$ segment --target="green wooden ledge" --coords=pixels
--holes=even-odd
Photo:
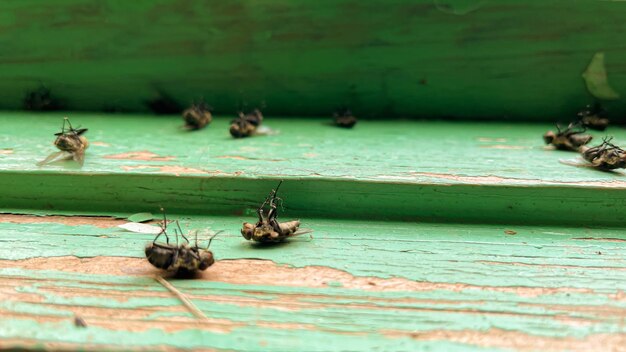
[[[107,218],[0,216],[0,345],[9,348],[86,350],[182,349],[195,348],[242,351],[290,350],[333,351],[391,350],[395,351],[536,349],[582,351],[623,347],[626,331],[623,322],[626,290],[623,229],[589,229],[573,227],[429,224],[343,220],[303,219],[305,226],[315,229],[311,237],[305,235],[278,246],[258,246],[246,241],[237,233],[241,222],[250,216],[178,216],[184,229],[224,229],[210,246],[219,262],[193,280],[169,280],[181,293],[186,295],[209,320],[200,322],[173,295],[151,277],[159,273],[144,260],[143,247],[153,236],[127,232],[115,227],[124,221]],[[73,326],[73,315],[80,315],[88,324],[87,329]]]
[[[563,164],[580,158],[575,153],[550,150],[543,145],[541,135],[552,126],[545,124],[475,123],[458,122],[362,121],[352,130],[335,129],[326,119],[266,118],[266,124],[279,133],[274,135],[235,140],[227,133],[228,117],[218,117],[205,131],[185,132],[178,116],[156,117],[137,115],[101,115],[75,112],[70,114],[74,124],[89,128],[87,136],[91,142],[83,169],[70,162],[38,167],[34,164],[54,151],[52,134],[60,128],[63,114],[6,113],[0,114],[0,123],[9,133],[0,138],[0,185],[3,190],[0,206],[6,209],[28,209],[49,212],[65,210],[118,213],[157,211],[162,205],[174,213],[232,215],[246,213],[256,207],[278,180],[285,180],[282,190],[286,215],[305,217],[496,223],[569,224],[592,226],[623,226],[626,222],[626,179],[621,171],[609,173]],[[593,133],[597,141],[606,134],[614,136],[617,144],[626,143],[626,131],[612,126],[606,133]]]
[[[266,118],[266,124],[279,133],[234,141],[227,133],[228,116],[218,117],[205,131],[183,132],[179,116],[103,115],[76,112],[68,113],[74,124],[89,128],[90,145],[83,169],[69,162],[39,168],[34,164],[53,151],[52,140],[65,114],[4,113],[0,114],[0,124],[10,132],[0,137],[0,317],[0,346],[9,349],[48,350],[176,350],[193,349],[249,351],[285,350],[330,351],[393,350],[495,351],[516,349],[581,351],[620,348],[626,341],[623,319],[625,312],[624,212],[626,187],[622,172],[605,173],[558,162],[576,159],[576,154],[545,149],[541,136],[551,125],[531,124],[397,121],[362,121],[351,131],[330,126],[327,119]],[[160,205],[187,230],[199,229],[224,230],[210,246],[218,262],[193,280],[167,280],[207,318],[199,321],[169,290],[153,278],[162,274],[144,259],[143,247],[153,236],[124,231],[118,227],[132,212],[158,212]],[[281,218],[299,217],[313,232],[275,246],[259,246],[244,240],[239,231],[242,222],[255,219],[253,210],[280,179],[285,208]],[[612,126],[608,131],[618,144],[626,140],[626,131]],[[86,321],[86,329],[73,325],[75,314]]]

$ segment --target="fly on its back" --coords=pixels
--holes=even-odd
[[[235,138],[242,138],[251,136],[257,133],[258,129],[261,124],[263,120],[263,115],[259,109],[255,109],[250,112],[245,114],[243,112],[239,112],[238,118],[232,120],[229,129],[230,134]]]
[[[595,103],[594,105],[588,105],[582,110],[578,114],[581,124],[586,127],[595,130],[604,131],[607,127],[610,121],[607,117],[608,115],[607,111],[599,103]]]
[[[60,151],[51,154],[45,159],[37,164],[39,166],[50,163],[57,160],[71,158],[82,166],[84,162],[85,151],[89,144],[87,139],[83,134],[88,130],[85,128],[73,128],[68,118],[64,117],[63,123],[61,132],[54,134],[56,137],[54,144]],[[66,130],[66,123],[69,126]]]
[[[339,127],[348,128],[352,128],[357,123],[357,119],[353,114],[350,109],[342,108],[337,110],[334,114],[334,120],[335,124]]]
[[[586,127],[582,126],[578,123],[574,124],[569,124],[567,128],[563,129],[557,124],[557,133],[550,131],[546,132],[543,137],[545,143],[551,145],[560,150],[577,151],[583,146],[589,143],[592,139],[592,135],[585,134],[586,130]]]
[[[167,233],[167,226],[168,222],[164,213],[160,232],[153,241],[146,244],[145,253],[147,260],[154,266],[160,269],[166,270],[181,274],[192,273],[205,270],[214,263],[214,258],[213,254],[209,249],[212,240],[219,233],[216,233],[210,238],[206,249],[198,247],[197,232],[194,246],[190,242],[183,232],[178,221],[175,222],[178,228],[174,230],[176,239],[175,245],[169,243],[169,237]],[[166,239],[166,243],[160,242],[156,240],[163,234]],[[178,244],[178,238],[179,233],[185,243]]]
[[[210,124],[212,120],[212,116],[211,112],[212,108],[204,102],[194,103],[190,107],[183,111],[182,115],[185,122],[185,128],[189,130],[197,130],[201,129]]]
[[[259,218],[256,224],[244,222],[241,232],[243,237],[248,240],[252,240],[258,242],[270,243],[281,242],[291,237],[310,232],[310,230],[299,230],[300,220],[294,220],[286,222],[279,222],[277,219],[277,202],[283,200],[277,197],[277,192],[282,182],[281,180],[276,189],[271,190],[269,195],[261,205],[257,212]],[[270,208],[266,212],[266,207]]]
[[[591,164],[591,166],[601,170],[612,170],[620,168],[626,168],[626,151],[611,142],[612,138],[604,138],[603,143],[598,146],[586,149],[581,153],[584,159]]]

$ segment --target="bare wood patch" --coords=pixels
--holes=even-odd
[[[574,240],[586,240],[595,241],[614,242],[626,242],[626,239],[618,238],[610,238],[590,237],[579,237],[577,238],[571,238]]]
[[[129,160],[152,161],[170,161],[176,158],[173,156],[160,156],[152,152],[148,151],[134,151],[136,152],[131,152],[109,155],[103,157],[106,159],[114,159]]]
[[[181,351],[189,351],[189,348],[177,348],[170,345],[159,345],[139,346],[125,345],[103,344],[84,343],[46,342],[31,338],[22,338],[20,339],[5,339],[1,340],[2,348],[8,350],[32,350],[55,351],[166,351],[170,352]],[[212,349],[200,348],[194,347],[192,350],[202,352],[214,352],[218,350]]]
[[[492,265],[508,265],[515,266],[536,267],[550,269],[556,268],[569,269],[575,268],[576,269],[585,269],[609,271],[626,271],[626,267],[595,266],[582,266],[576,265],[554,264],[549,264],[541,263],[537,264],[533,263],[511,262],[491,261],[481,260],[476,263],[482,263]]]
[[[587,186],[613,188],[626,188],[626,182],[617,180],[607,181],[578,181],[574,182],[554,181],[548,181],[537,179],[532,179],[510,178],[494,176],[473,176],[423,172],[411,172],[410,175],[415,176],[421,176],[467,183],[490,184],[496,185],[501,184],[530,185],[545,185],[553,184],[566,185]]]
[[[444,290],[460,292],[466,290],[477,290],[514,293],[520,296],[532,297],[562,293],[595,293],[590,289],[563,287],[554,288],[536,287],[477,286],[468,284],[452,283],[419,282],[401,278],[356,277],[348,273],[331,267],[315,266],[310,266],[299,268],[276,264],[271,261],[250,259],[218,260],[211,268],[206,271],[199,273],[196,279],[215,281],[237,284],[310,287],[317,288],[328,288],[327,282],[341,282],[342,288],[369,291],[421,291]],[[0,268],[7,267],[35,270],[54,270],[94,274],[152,276],[164,273],[153,267],[143,258],[116,257],[107,257],[79,258],[71,256],[63,257],[43,257],[20,260],[0,260]]]
[[[530,147],[523,146],[507,145],[481,145],[480,148],[491,149],[511,150],[515,150],[530,149]]]
[[[222,156],[218,156],[214,158],[220,159],[224,159],[243,160],[254,160],[271,161],[276,162],[280,161],[284,161],[287,159],[273,159],[259,158],[255,158],[247,157],[239,155],[224,155]]]
[[[163,306],[139,307],[132,309],[107,308],[90,305],[71,305],[53,304],[41,302],[35,302],[28,300],[20,293],[6,301],[16,301],[28,303],[35,303],[44,308],[49,308],[59,310],[65,310],[68,314],[68,318],[70,314],[82,316],[86,321],[95,320],[101,320],[105,321],[122,319],[127,320],[142,320],[147,322],[156,321],[166,321],[180,323],[196,323],[199,321],[193,317],[183,315],[188,312],[181,306]],[[29,316],[33,315],[37,317],[42,316],[41,320],[37,318],[38,321],[44,321],[58,319],[57,316],[52,316],[30,313],[20,313],[1,308],[0,311],[3,317],[11,315],[16,316]],[[163,316],[155,318],[150,317],[157,313],[176,313],[180,316]]]
[[[218,156],[215,158],[220,159],[226,159],[243,160],[251,160],[251,159],[246,157],[235,155],[226,155],[222,156]]]
[[[173,174],[177,176],[188,174],[202,174],[213,175],[234,176],[238,176],[244,173],[243,171],[239,171],[231,173],[225,172],[218,170],[205,170],[193,168],[184,167],[180,166],[170,166],[148,165],[137,165],[135,166],[120,166],[125,171],[131,171],[147,169],[155,169],[160,172],[166,173]]]
[[[494,138],[484,137],[480,137],[476,139],[481,142],[498,142],[503,143],[501,142],[505,142],[508,140],[505,138]]]
[[[21,224],[44,223],[58,223],[70,226],[90,225],[102,228],[111,228],[128,222],[128,221],[112,217],[80,216],[40,216],[11,214],[0,214],[0,223],[16,223]]]
[[[626,344],[626,334],[595,334],[580,338],[565,338],[530,335],[523,333],[492,328],[486,331],[467,330],[457,331],[439,330],[409,333],[408,336],[414,339],[422,341],[449,341],[487,347],[510,349],[520,351],[602,351],[620,351]],[[403,331],[392,331],[388,330],[380,332],[385,336],[401,338],[406,337],[407,333]]]

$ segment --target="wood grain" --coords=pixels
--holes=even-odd
[[[326,120],[266,117],[266,125],[278,131],[276,135],[234,140],[228,134],[228,119],[219,116],[206,130],[195,132],[181,131],[182,119],[178,116],[155,118],[144,115],[107,115],[76,113],[70,116],[73,122],[90,128],[86,136],[95,143],[88,149],[83,169],[71,162],[57,163],[41,168],[34,164],[54,150],[52,134],[60,128],[63,114],[1,113],[0,125],[15,132],[0,137],[0,148],[11,148],[12,154],[0,155],[0,186],[3,190],[0,207],[7,209],[32,209],[46,214],[84,211],[114,213],[122,215],[146,211],[158,213],[162,205],[172,212],[195,214],[238,215],[251,213],[278,182],[284,179],[285,213],[290,217],[384,219],[418,221],[437,221],[600,226],[626,224],[626,179],[623,172],[602,172],[589,168],[567,165],[559,161],[581,159],[576,153],[551,150],[544,146],[541,135],[554,126],[547,124],[471,123],[465,122],[405,122],[366,121],[349,131],[329,126]],[[614,136],[614,143],[626,144],[626,131],[613,125],[604,133],[592,133],[598,142],[605,134]],[[485,148],[491,146],[504,146],[520,148]]]
[[[315,231],[312,239],[298,239],[280,246],[254,246],[235,233],[241,219],[229,217],[195,217],[182,220],[185,228],[223,228],[227,232],[217,237],[211,247],[219,261],[194,279],[165,278],[207,316],[208,321],[199,321],[168,290],[152,279],[158,272],[142,256],[142,247],[148,236],[101,227],[102,222],[71,224],[57,217],[42,217],[48,222],[28,222],[29,216],[22,221],[0,222],[0,314],[0,345],[6,347],[82,349],[86,348],[171,350],[200,347],[211,350],[264,350],[356,351],[368,349],[411,351],[423,349],[468,350],[620,350],[626,340],[624,321],[626,314],[626,267],[624,242],[602,240],[606,238],[624,239],[623,229],[602,229],[515,227],[516,235],[506,235],[502,227],[490,225],[439,225],[321,220],[305,221]],[[75,314],[87,321],[87,329],[73,326]],[[577,239],[584,236],[597,240]]]

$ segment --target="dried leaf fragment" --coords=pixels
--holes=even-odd
[[[612,100],[619,99],[619,94],[609,85],[607,73],[605,66],[605,57],[603,52],[596,52],[594,55],[590,63],[582,75],[583,79],[585,80],[587,88],[590,94],[599,99]]]

